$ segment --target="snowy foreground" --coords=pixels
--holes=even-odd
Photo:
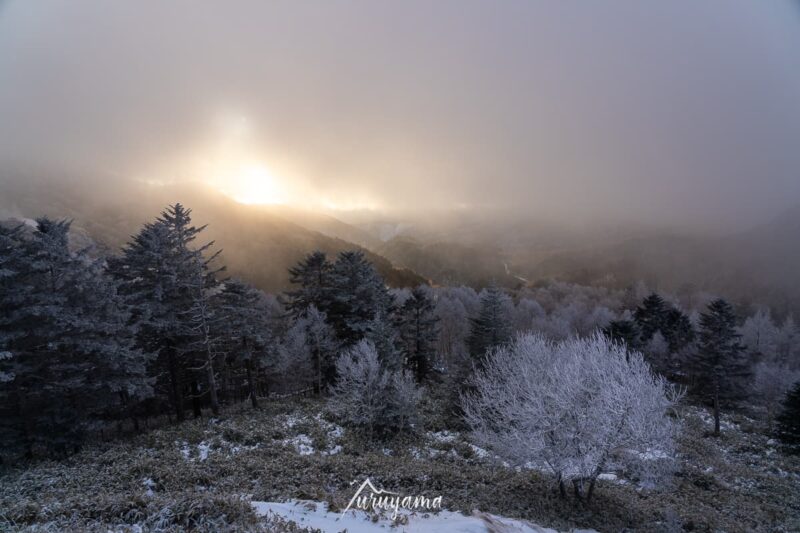
[[[290,521],[302,528],[318,529],[325,532],[370,533],[378,532],[441,533],[559,533],[555,530],[543,527],[527,521],[511,519],[477,511],[470,516],[450,511],[441,511],[435,514],[402,512],[394,522],[387,517],[374,520],[375,516],[362,511],[350,510],[344,515],[340,512],[327,511],[327,503],[304,500],[291,500],[283,503],[273,502],[251,502],[258,515],[266,517],[276,517]],[[596,530],[574,529],[571,533],[596,533]]]

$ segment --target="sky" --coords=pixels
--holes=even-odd
[[[484,209],[562,220],[628,220],[659,224],[735,227],[756,223],[800,202],[800,5],[789,1],[556,2],[424,1],[394,2],[309,1],[143,2],[12,0],[0,3],[0,181],[4,166],[142,180],[155,185],[180,180],[205,181],[241,201],[294,204],[337,209],[409,210]]]

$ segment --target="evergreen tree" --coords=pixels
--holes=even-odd
[[[297,320],[296,325],[303,329],[308,352],[310,356],[314,375],[313,379],[315,393],[319,394],[325,392],[336,382],[336,371],[335,367],[339,346],[335,333],[332,328],[327,322],[325,313],[318,310],[315,306],[311,304]]]
[[[670,353],[676,353],[688,346],[695,339],[695,331],[688,316],[678,309],[673,307],[666,312],[664,319],[664,323],[661,329],[663,335],[668,344]]]
[[[307,308],[313,305],[320,311],[325,312],[330,309],[331,285],[331,278],[333,266],[328,260],[325,254],[320,251],[314,251],[295,266],[289,269],[291,283],[299,285],[298,289],[287,292],[287,307],[291,315],[296,318],[305,312]]]
[[[787,451],[794,454],[800,454],[800,382],[798,382],[786,396],[781,414],[777,418],[777,436],[786,447]]]
[[[400,319],[399,327],[407,366],[413,372],[417,382],[422,382],[427,379],[435,354],[435,349],[438,338],[438,319],[433,301],[425,287],[420,286],[413,289],[409,298],[404,302],[399,311]]]
[[[393,299],[384,282],[370,262],[366,260],[361,251],[346,251],[339,254],[331,273],[331,294],[330,309],[323,309],[343,345],[350,346],[364,337],[378,313],[385,317],[390,316],[393,310]]]
[[[400,371],[403,367],[403,353],[401,349],[401,345],[396,326],[390,318],[385,316],[379,311],[374,318],[369,324],[364,338],[372,343],[378,355],[381,364],[385,369],[393,371]]]
[[[162,396],[167,396],[178,419],[183,421],[185,389],[190,386],[196,417],[200,414],[198,381],[205,381],[210,393],[213,408],[216,385],[213,366],[214,352],[205,331],[211,331],[211,317],[207,299],[217,284],[216,274],[220,269],[212,271],[210,264],[219,253],[205,257],[214,242],[198,246],[193,243],[206,226],[195,227],[191,222],[191,210],[176,204],[168,207],[153,223],[148,223],[123,249],[121,257],[109,259],[109,271],[122,282],[121,289],[131,303],[135,305],[141,322],[138,341],[142,347],[159,355],[155,364],[150,374],[157,377],[156,390]],[[203,375],[197,375],[196,364],[198,357]]]
[[[747,376],[747,367],[742,357],[743,348],[739,343],[740,335],[736,331],[735,317],[732,306],[722,299],[717,299],[710,303],[706,312],[700,315],[699,349],[696,360],[696,370],[700,383],[700,388],[710,396],[713,402],[714,414],[714,435],[720,435],[720,402],[733,399],[742,392],[743,379]]]
[[[483,291],[480,298],[480,307],[477,317],[471,320],[471,330],[468,342],[470,354],[476,361],[481,361],[489,350],[502,346],[508,343],[511,338],[511,325],[506,315],[504,303],[509,298],[494,284]]]
[[[624,344],[630,351],[641,351],[641,346],[640,342],[641,334],[637,322],[633,320],[615,320],[609,323],[607,327],[603,329],[604,334],[613,341]]]
[[[252,406],[258,408],[256,379],[261,366],[260,355],[267,344],[270,335],[267,320],[266,301],[262,292],[239,280],[227,280],[218,296],[218,303],[223,319],[220,324],[221,335],[225,343],[225,350],[229,356],[226,362],[235,367],[243,367],[245,371],[245,383]]]
[[[99,420],[122,415],[131,402],[152,392],[146,374],[148,355],[135,348],[129,310],[117,293],[117,286],[105,274],[99,262],[88,257],[84,251],[70,252],[68,236],[70,223],[38,219],[36,231],[26,236],[20,228],[0,230],[0,354],[0,398],[2,402],[2,435],[15,441],[26,455],[31,456],[37,447],[62,454],[72,451],[80,442],[89,425]],[[2,447],[15,443],[2,441]]]
[[[634,312],[634,318],[639,328],[641,335],[640,342],[642,346],[647,343],[655,332],[661,330],[662,334],[666,320],[668,309],[666,302],[657,293],[652,293],[643,300],[641,305]]]

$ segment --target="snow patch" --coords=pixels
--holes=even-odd
[[[328,511],[326,503],[302,500],[291,500],[283,503],[257,501],[251,502],[256,513],[261,516],[276,516],[296,523],[299,527],[315,529],[328,532],[343,531],[350,533],[368,533],[392,531],[414,533],[558,533],[555,529],[544,528],[528,521],[512,519],[476,511],[470,516],[450,511],[441,511],[437,513],[416,513],[402,510],[395,523],[386,517],[380,517],[361,511],[350,510],[345,514]],[[582,530],[588,533],[595,530]]]

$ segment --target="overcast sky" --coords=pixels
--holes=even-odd
[[[153,179],[202,178],[200,167],[189,163],[230,143],[269,165],[291,190],[332,199],[339,205],[366,203],[399,208],[486,206],[568,217],[636,218],[658,223],[747,224],[800,202],[800,7],[790,1],[550,2],[485,1],[343,2],[14,1],[0,2],[0,160],[3,164],[53,166]]]

